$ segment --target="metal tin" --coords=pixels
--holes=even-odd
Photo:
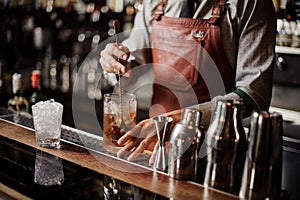
[[[283,124],[282,114],[275,112],[260,111],[262,112],[254,112],[251,117],[250,128],[249,142],[241,187],[239,195],[241,199],[275,199],[279,198],[281,190],[282,159],[282,146]]]
[[[193,180],[195,173],[195,162],[196,142],[195,138],[200,134],[199,126],[201,118],[201,112],[198,110],[190,108],[184,109],[183,120],[176,124],[172,132],[170,140],[171,146],[169,156],[169,170],[168,172],[170,177],[177,179],[184,180]]]

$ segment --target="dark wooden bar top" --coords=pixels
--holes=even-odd
[[[119,159],[109,155],[86,149],[80,146],[69,143],[65,141],[62,141],[60,147],[56,149],[43,148],[36,145],[34,130],[0,118],[0,135],[10,140],[17,141],[21,143],[50,154],[98,173],[107,175],[115,178],[119,180],[138,187],[156,194],[162,195],[167,198],[180,199],[202,199],[211,200],[215,199],[222,200],[220,199],[227,200],[238,199],[238,197],[213,189],[204,188],[203,185],[192,182],[175,180],[171,178],[167,175],[162,173],[159,173],[147,168],[136,164],[130,163],[125,160]]]

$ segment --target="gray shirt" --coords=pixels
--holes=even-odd
[[[273,72],[273,64],[275,53],[276,19],[274,7],[272,0],[228,0],[226,9],[221,19],[221,37],[225,52],[229,62],[235,69],[236,73],[236,87],[242,90],[250,96],[254,103],[254,109],[263,110],[268,110],[271,99]],[[151,31],[150,24],[153,16],[152,11],[161,0],[143,0],[143,9],[137,13],[134,23],[134,27],[131,32],[130,36],[122,43],[130,49],[133,59],[140,64],[151,63],[149,51],[149,35]],[[199,0],[199,5],[195,12],[194,18],[210,18],[212,5],[216,4],[218,0]],[[165,10],[165,15],[171,17],[178,17],[181,9],[183,0],[169,0]],[[230,93],[225,95],[215,97],[211,101],[197,106],[205,113],[214,108],[215,101],[219,99],[237,99],[240,97],[234,93]],[[206,114],[210,117],[210,112]]]

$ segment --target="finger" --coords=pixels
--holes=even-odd
[[[151,142],[155,140],[155,137],[151,136],[153,137],[148,137],[141,141],[137,148],[133,151],[127,159],[129,161],[134,161],[148,146]]]
[[[123,60],[127,60],[128,59],[129,49],[126,47],[122,45],[117,46],[117,44],[115,43],[111,43],[106,46],[106,50],[109,52],[111,52],[111,54]]]
[[[130,56],[130,52],[128,48],[126,46],[120,45],[119,48],[123,53],[121,56],[118,57],[121,58],[123,60],[128,60],[129,56]]]
[[[100,54],[100,60],[99,60],[104,70],[108,72],[114,73],[118,72],[125,73],[126,69],[127,62],[125,61],[128,59],[129,55],[129,51],[127,47],[123,46],[118,47],[116,44],[112,43],[111,43],[106,46],[106,47]],[[122,63],[117,61],[116,58],[120,58],[126,62],[122,62]]]
[[[125,133],[120,139],[119,137],[118,143],[119,145],[123,145],[133,138],[136,137],[142,128],[141,126],[137,125],[135,126],[130,130]]]
[[[117,157],[121,157],[123,156],[133,149],[137,144],[138,143],[140,142],[141,138],[135,138],[135,139],[130,141],[123,147],[117,152]]]
[[[120,63],[108,52],[101,52],[101,55],[100,62],[103,69],[104,70],[107,72],[113,73],[117,73],[125,67]]]
[[[141,121],[138,125],[142,127],[138,136],[138,137],[147,138],[145,137],[154,136],[152,135],[157,133],[156,132],[155,126],[152,120],[153,119],[148,119]]]
[[[118,156],[123,156],[124,154],[137,146],[138,146],[135,150],[128,158],[129,160],[133,160],[142,152],[147,148],[150,143],[156,139],[156,135],[154,131],[155,129],[154,125],[151,120],[147,119],[149,120],[144,120],[130,130],[118,140],[118,144],[120,145],[127,144],[118,152]],[[142,141],[140,145],[139,142]],[[131,141],[128,143],[126,142]]]

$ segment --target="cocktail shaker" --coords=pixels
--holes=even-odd
[[[235,102],[232,100],[218,100],[214,118],[207,131],[207,135],[205,141],[206,143],[207,163],[204,182],[204,187],[211,187],[234,194],[238,194],[242,175],[242,170],[245,158],[246,148],[246,135],[242,125],[240,112],[241,106],[239,102]]]
[[[195,166],[196,139],[197,137],[201,137],[199,126],[201,118],[201,113],[198,109],[186,108],[184,112],[182,121],[176,124],[172,132],[170,140],[169,163],[169,170],[168,172],[170,177],[177,179],[184,180],[193,180],[195,173]]]
[[[241,199],[278,199],[280,195],[281,189],[282,161],[282,146],[283,124],[282,114],[274,112],[261,111],[252,113],[250,124],[249,144],[247,152],[243,176],[242,183],[239,195]]]

